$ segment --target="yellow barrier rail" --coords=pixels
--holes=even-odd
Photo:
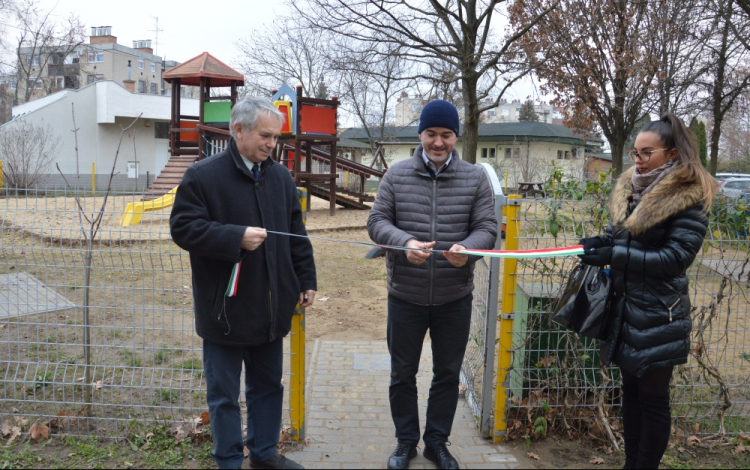
[[[507,393],[507,375],[511,367],[512,355],[512,337],[514,317],[513,313],[514,307],[514,298],[517,268],[517,259],[507,257],[504,261],[500,323],[499,343],[494,424],[493,440],[496,444],[502,441],[507,429],[506,415]],[[508,205],[504,207],[503,211],[506,218],[506,229],[505,250],[518,250],[520,195],[513,195],[508,198]]]
[[[290,401],[291,435],[293,440],[300,442],[305,440],[305,387],[306,383],[305,376],[305,309],[298,305],[292,320],[292,327],[290,337],[291,366],[290,391]],[[308,208],[307,203],[307,189],[298,187],[299,200],[302,208],[303,221],[306,225]]]

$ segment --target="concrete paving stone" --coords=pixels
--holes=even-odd
[[[380,430],[376,428],[370,428],[358,427],[351,429],[347,429],[347,434],[355,436],[380,436]]]
[[[361,421],[361,426],[367,428],[387,428],[394,429],[394,425],[392,421],[367,420]]]
[[[295,451],[297,452],[287,453],[286,455],[288,458],[296,462],[319,462],[323,461],[323,453],[319,452]]]
[[[456,453],[465,454],[493,454],[497,451],[491,447],[487,446],[457,446],[453,445],[455,446],[451,446],[450,451],[455,449]]]
[[[386,465],[391,452],[395,449],[395,444],[394,447],[389,453],[370,454],[366,454],[362,456],[362,462],[369,463],[381,463],[384,469]]]
[[[491,464],[487,463],[475,463],[477,464],[472,464],[460,465],[460,467],[470,469],[499,469],[516,468],[514,467],[510,467],[505,464],[499,463],[495,463]]]
[[[383,413],[390,413],[390,407],[381,406],[367,405],[363,405],[361,406],[361,410],[362,412],[371,413],[376,413],[380,414]]]
[[[311,443],[302,450],[305,452],[316,452],[331,453],[329,452],[337,453],[342,451],[342,444],[314,443]]]
[[[308,418],[305,422],[306,426],[311,427],[309,426],[316,427],[320,427],[324,425],[323,420],[319,419],[312,419]]]
[[[380,469],[385,468],[384,464],[370,463],[342,463],[340,468],[345,469]]]
[[[515,457],[510,454],[483,454],[483,457],[486,463],[515,463],[516,461]]]
[[[323,461],[326,462],[339,462],[358,463],[362,463],[362,455],[360,454],[342,452],[340,453],[328,453],[324,454]]]
[[[358,436],[334,435],[323,435],[318,437],[319,440],[323,440],[323,442],[330,444],[338,444],[360,446],[365,444],[362,437]],[[367,444],[377,444],[370,441],[375,438],[367,437]]]
[[[358,413],[363,411],[360,406],[352,405],[340,405],[334,404],[336,405],[330,405],[328,408],[329,411],[345,412],[347,413],[351,412],[355,412]]]
[[[341,463],[335,462],[312,462],[305,466],[305,468],[312,469],[341,469]]]
[[[327,427],[324,426],[320,427],[309,427],[305,430],[308,435],[323,436],[343,436],[345,431],[341,428],[337,429],[330,429]]]

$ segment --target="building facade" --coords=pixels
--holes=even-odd
[[[584,137],[561,125],[538,122],[521,122],[519,123],[502,123],[480,124],[476,161],[491,164],[504,179],[507,170],[509,188],[513,188],[520,182],[545,181],[554,165],[561,167],[570,178],[583,178],[586,171],[588,159],[601,155],[603,142],[600,138],[593,136]],[[419,143],[418,126],[386,128],[385,133],[388,137],[382,141],[386,161],[391,164],[411,157]],[[350,128],[342,133],[340,137],[367,143],[367,135],[363,128]],[[367,152],[362,159],[363,164],[369,165],[372,160],[372,154]],[[460,155],[463,155],[463,142],[461,138],[455,147]]]
[[[65,183],[56,168],[57,164],[70,182],[76,171],[76,147],[75,136],[72,131],[71,106],[75,109],[76,123],[78,129],[79,168],[83,176],[79,181],[84,188],[91,185],[91,169],[94,164],[98,188],[105,184],[111,170],[122,130],[140,115],[138,121],[125,135],[117,162],[113,187],[119,189],[142,191],[164,168],[169,158],[169,123],[171,115],[171,99],[167,96],[135,93],[113,80],[101,80],[76,90],[63,90],[33,101],[14,107],[12,120],[0,126],[0,133],[24,121],[43,126],[49,126],[53,138],[59,138],[59,144],[55,158],[45,173],[45,186],[63,188]],[[185,114],[198,115],[198,99],[181,99],[181,109]]]

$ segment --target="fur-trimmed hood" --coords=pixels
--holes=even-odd
[[[621,226],[634,235],[639,235],[676,214],[700,204],[703,198],[703,190],[700,182],[688,177],[687,173],[678,166],[661,180],[649,193],[645,194],[631,215],[627,218],[627,211],[629,199],[633,192],[632,175],[636,168],[632,167],[621,175],[616,184],[611,196],[609,203],[612,224],[616,227]]]

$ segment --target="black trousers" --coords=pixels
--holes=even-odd
[[[389,391],[391,413],[396,429],[396,436],[399,443],[417,445],[420,438],[420,430],[416,379],[425,335],[429,329],[432,343],[433,361],[433,379],[430,387],[426,417],[426,425],[423,438],[426,445],[446,444],[450,435],[458,400],[460,371],[469,335],[473,295],[469,295],[457,301],[437,306],[423,306],[410,303],[389,296],[388,303],[387,341],[391,359],[391,381]]]
[[[669,386],[673,371],[673,366],[651,370],[639,378],[621,369],[623,384],[622,388],[623,398],[622,410],[626,460],[624,469],[640,468],[658,468],[662,457],[668,445],[671,429],[671,416]]]

